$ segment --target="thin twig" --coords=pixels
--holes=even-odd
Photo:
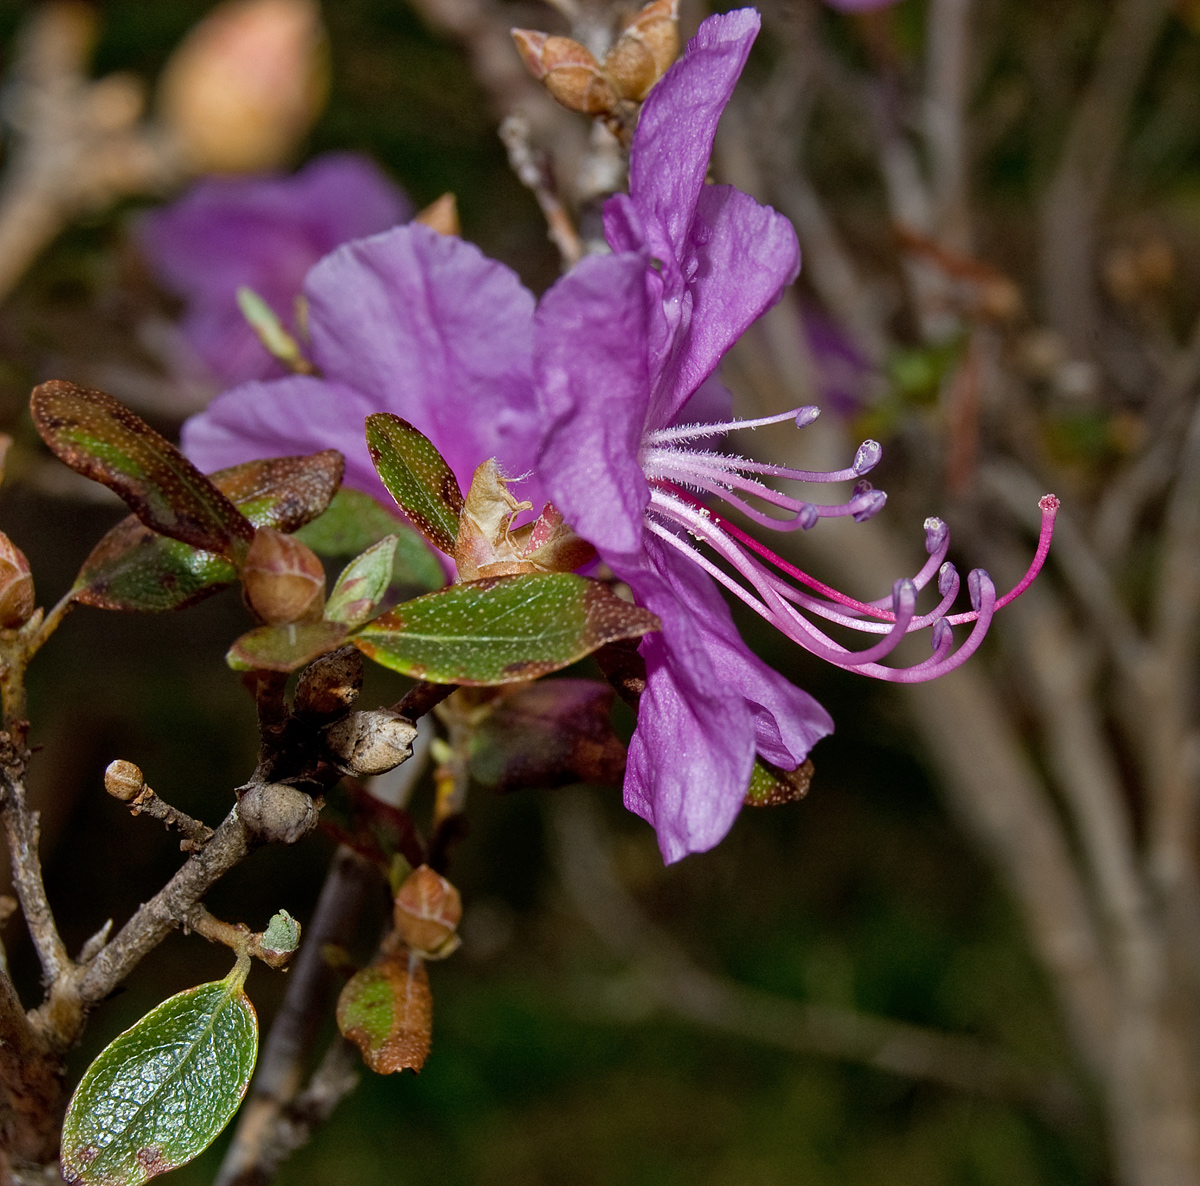
[[[578,234],[565,207],[559,198],[553,170],[547,157],[533,147],[531,125],[523,115],[509,115],[501,122],[499,136],[506,148],[510,167],[523,185],[533,193],[546,220],[549,236],[559,252],[565,271],[578,262],[583,253],[583,247]]]

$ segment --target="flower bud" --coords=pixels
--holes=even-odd
[[[458,236],[462,233],[455,193],[446,192],[414,216],[413,221],[421,223],[445,236]]]
[[[0,628],[13,629],[20,627],[29,619],[34,610],[34,586],[27,558],[6,536],[0,533]]]
[[[294,700],[294,708],[297,713],[328,717],[344,712],[357,700],[363,682],[364,662],[361,652],[352,647],[344,647],[318,659],[303,670],[300,676]]]
[[[104,783],[107,793],[123,802],[130,802],[144,791],[145,785],[143,773],[134,763],[120,759],[112,761],[105,770]]]
[[[240,798],[237,809],[239,817],[246,828],[267,842],[290,844],[296,842],[317,824],[319,812],[311,797],[295,787],[284,784],[259,784],[253,786]]]
[[[399,890],[394,901],[394,923],[400,939],[411,949],[428,958],[449,955],[460,943],[456,930],[462,918],[462,906],[459,892],[450,882],[423,864],[411,873]]]
[[[276,168],[287,160],[322,108],[329,87],[325,38],[316,0],[227,0],[193,28],[168,61],[159,84],[159,107],[162,120],[175,136],[189,166],[198,172],[248,172]]]
[[[605,73],[615,86],[621,98],[641,102],[675,60],[679,50],[678,27],[678,0],[652,0],[623,31],[606,56],[603,65]]]
[[[382,774],[394,768],[410,757],[417,730],[411,721],[388,709],[351,712],[327,728],[324,735],[326,746],[345,768],[355,774],[366,775]]]
[[[568,109],[590,115],[609,114],[618,102],[617,92],[591,53],[583,46],[569,38],[523,29],[512,29],[512,35],[523,60],[533,77],[541,81],[556,100]]]
[[[325,575],[320,560],[308,547],[293,537],[269,528],[259,528],[248,550],[241,576],[246,598],[252,609],[268,624],[317,620],[324,605]]]

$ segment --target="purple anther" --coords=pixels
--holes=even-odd
[[[798,509],[796,513],[796,519],[802,529],[807,531],[817,524],[819,518],[819,514],[815,506],[810,503],[804,503]]]
[[[851,501],[852,501],[870,492],[874,489],[873,484],[868,480],[862,479],[855,484],[851,494]]]
[[[927,554],[932,555],[942,548],[946,541],[949,534],[948,525],[941,519],[937,517],[930,517],[925,520],[924,527],[926,535],[925,545]]]
[[[875,440],[866,440],[858,448],[853,465],[853,469],[856,474],[865,474],[877,465],[882,455],[882,446]]]
[[[971,604],[974,611],[978,613],[981,607],[983,591],[986,585],[991,585],[991,577],[984,569],[973,569],[968,575],[968,588]]]
[[[808,405],[797,409],[795,416],[795,423],[798,428],[803,428],[814,422],[818,417],[820,413],[820,409],[812,405]]]
[[[869,489],[851,500],[852,505],[856,505],[856,509],[852,511],[852,517],[856,522],[861,523],[871,518],[881,510],[887,501],[886,493],[879,490]]]
[[[947,596],[953,587],[957,577],[957,573],[954,565],[950,562],[944,562],[939,570],[938,581],[938,586],[939,594],[943,597]]]
[[[936,653],[943,645],[948,647],[952,641],[952,628],[944,617],[937,620],[932,627],[932,648]]]
[[[892,594],[893,610],[897,617],[903,614],[911,614],[915,606],[918,591],[913,581],[908,578],[901,578],[894,582]]]

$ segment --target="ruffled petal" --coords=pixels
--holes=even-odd
[[[314,359],[325,374],[365,395],[373,411],[389,411],[406,419],[431,438],[444,455],[465,490],[479,463],[495,456],[507,475],[516,477],[532,469],[537,439],[536,403],[532,387],[532,330],[534,299],[510,269],[485,257],[473,244],[412,224],[343,246],[311,270],[306,285]],[[537,503],[541,494],[523,487],[519,493]]]
[[[387,507],[394,503],[377,476],[366,448],[364,420],[374,409],[363,394],[335,382],[299,375],[267,383],[253,382],[237,387],[214,400],[205,411],[185,422],[182,432],[182,450],[202,471],[209,472],[260,458],[307,454],[334,447],[343,453],[346,461],[344,483],[380,500]]]
[[[649,418],[650,428],[672,423],[685,401],[715,369],[722,356],[760,315],[773,305],[799,273],[800,255],[796,234],[788,219],[730,186],[705,186],[697,201],[695,215],[685,248],[689,276],[690,314],[684,335],[674,351],[672,364],[658,383]]]
[[[733,91],[761,23],[757,11],[748,8],[708,18],[687,45],[684,55],[652,90],[643,107],[632,146],[630,166],[630,194],[645,229],[651,253],[668,266],[678,266],[684,258],[685,245],[697,200],[702,190],[719,118]]]
[[[696,620],[654,566],[632,575],[638,600],[660,616],[663,632],[646,636],[639,648],[647,666],[647,683],[639,705],[638,724],[630,743],[624,789],[624,804],[654,826],[665,861],[671,862],[715,846],[727,834],[744,801],[755,753],[755,732],[751,714],[743,698],[723,685],[719,671],[713,666]]]
[[[649,500],[649,490],[638,459],[648,400],[646,265],[644,256],[625,254],[587,257],[545,294],[537,312],[535,338],[536,377],[542,431],[537,466],[549,496],[570,524],[609,560],[638,557],[642,547],[642,514]]]

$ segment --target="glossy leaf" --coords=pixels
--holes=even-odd
[[[405,1069],[420,1070],[431,1050],[432,1000],[426,968],[421,957],[405,951],[384,955],[352,977],[342,990],[337,1004],[337,1023],[342,1034],[358,1046],[368,1067],[377,1073],[386,1074]]]
[[[272,624],[256,628],[239,637],[231,647],[226,656],[227,665],[236,670],[264,670],[291,673],[346,642],[347,628],[341,624],[320,620],[314,622]]]
[[[112,396],[66,382],[54,381],[35,387],[31,401],[32,416],[39,433],[59,458],[78,472],[113,489],[145,525],[175,540],[237,560],[253,536],[254,528],[225,495],[164,438]]]
[[[625,769],[626,751],[613,730],[610,715],[614,692],[606,685],[583,679],[557,679],[518,687],[499,697],[471,735],[468,751],[469,771],[475,780],[500,792],[526,788],[549,788],[579,782],[618,783]]]
[[[258,1032],[255,1011],[242,990],[246,968],[241,962],[226,979],[187,990],[167,1000],[118,1037],[92,1062],[70,1102],[63,1129],[61,1162],[64,1180],[98,1186],[133,1186],[186,1163],[203,1151],[230,1121],[244,1095],[256,1061]]]
[[[779,805],[800,800],[807,795],[814,773],[813,763],[809,758],[793,771],[786,771],[772,765],[761,758],[757,758],[752,770],[750,783],[744,802],[746,806],[762,807]]]
[[[390,413],[375,413],[366,418],[367,443],[372,461],[383,483],[416,529],[445,554],[453,554],[464,499],[454,474],[432,442],[407,422]]]
[[[112,528],[93,549],[76,579],[74,600],[99,608],[120,611],[161,612],[183,608],[237,581],[237,571],[230,562],[212,552],[196,549],[150,530],[132,515]],[[311,455],[250,462],[208,475],[215,486],[233,501],[254,526],[291,531],[322,514],[337,490],[343,467],[342,455],[333,449]]]
[[[610,641],[640,635],[659,628],[658,618],[646,610],[623,601],[598,582],[572,574],[537,573],[458,584],[400,605],[369,623],[352,641],[363,653],[385,667],[432,682],[471,685],[493,685],[531,679],[565,667]]]
[[[446,584],[445,570],[422,536],[406,523],[369,496],[351,488],[342,488],[337,492],[327,510],[318,518],[294,534],[312,549],[322,555],[338,557],[355,556],[389,534],[397,535],[397,546],[393,563],[392,585],[425,590],[439,589]]]
[[[368,620],[389,588],[398,537],[391,534],[372,546],[349,563],[339,577],[326,603],[324,615],[327,620],[341,623],[351,628],[357,627]]]

